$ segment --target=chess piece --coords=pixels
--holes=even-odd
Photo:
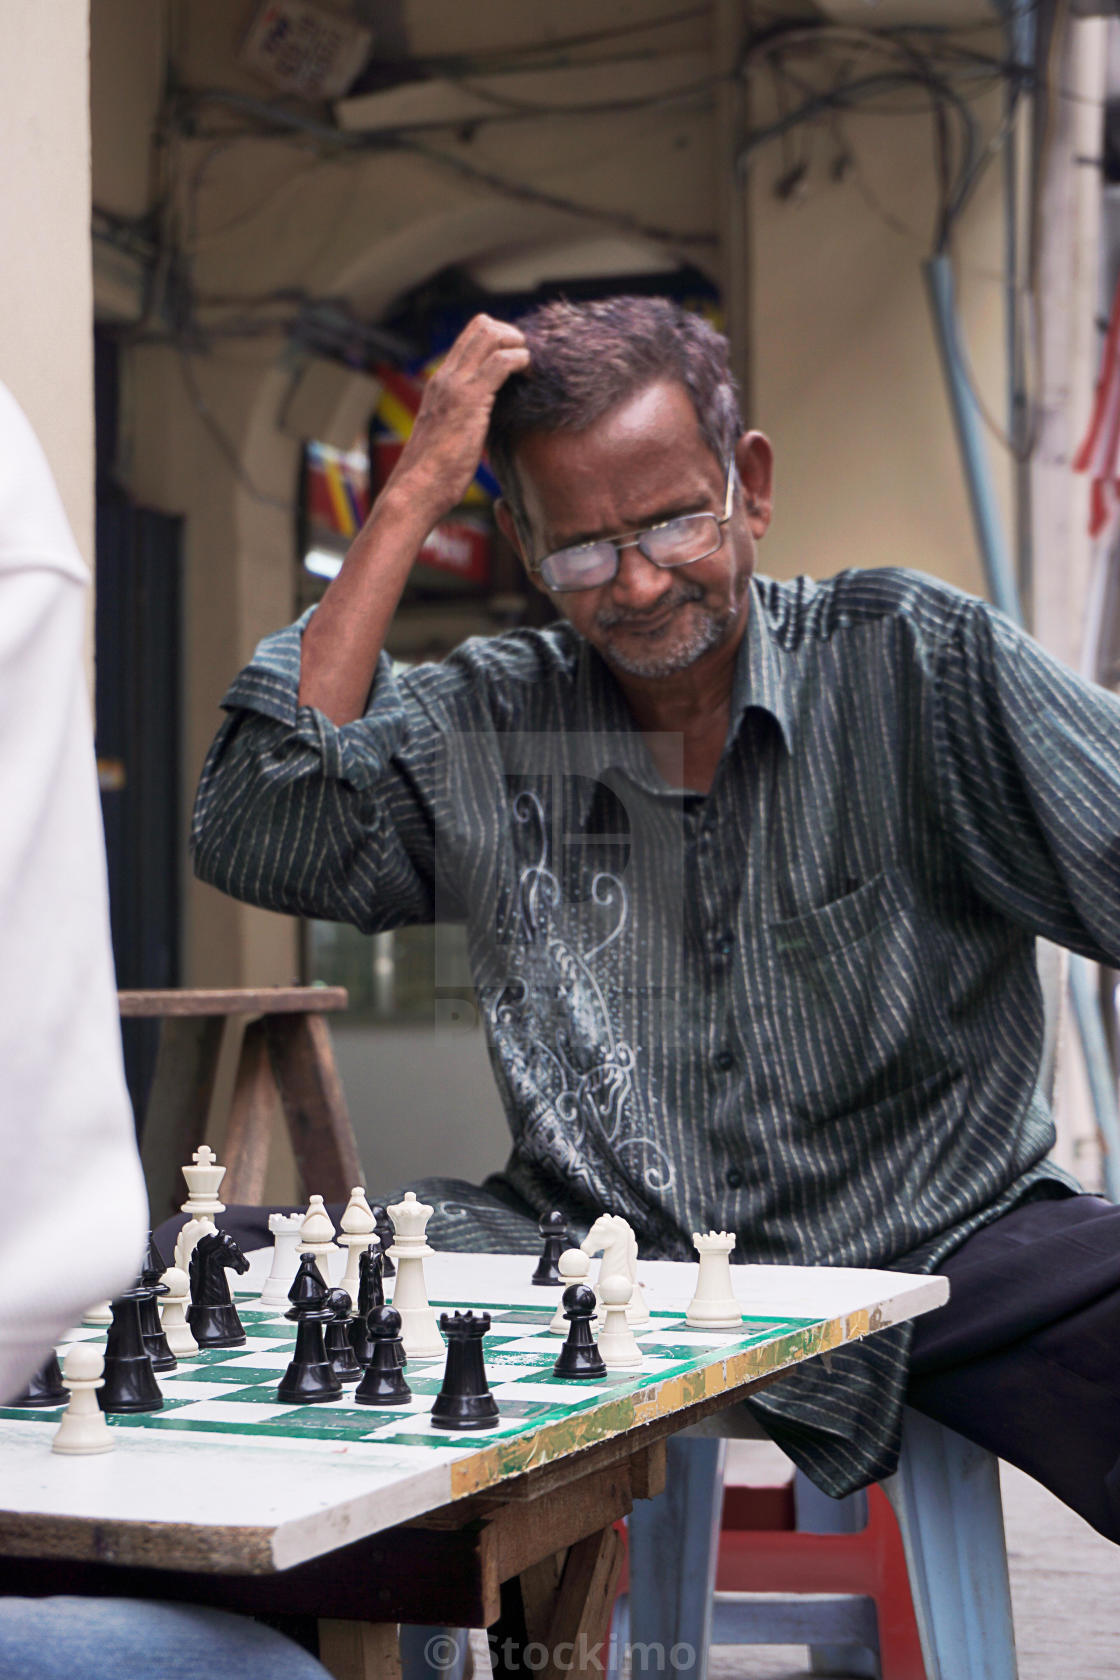
[[[189,1327],[199,1347],[231,1347],[243,1345],[247,1338],[231,1296],[226,1271],[227,1267],[242,1275],[248,1270],[249,1263],[230,1233],[212,1230],[200,1237],[191,1256],[189,1273],[191,1301],[187,1314]]]
[[[325,1338],[325,1352],[332,1371],[341,1384],[358,1383],[362,1374],[362,1367],[356,1358],[348,1336],[351,1308],[351,1298],[345,1290],[338,1288],[328,1292],[325,1303],[331,1310],[331,1317],[326,1327]]]
[[[615,1274],[600,1279],[598,1292],[603,1305],[603,1323],[597,1338],[599,1354],[607,1371],[626,1371],[641,1368],[642,1354],[628,1320],[626,1309],[631,1298],[632,1284],[626,1275]]]
[[[87,1342],[77,1342],[69,1349],[64,1364],[65,1381],[70,1391],[70,1400],[51,1443],[52,1451],[65,1454],[94,1454],[111,1450],[115,1445],[112,1431],[98,1403],[97,1390],[102,1386],[103,1356],[99,1350]]]
[[[368,1332],[367,1317],[371,1309],[385,1304],[381,1279],[381,1260],[380,1247],[376,1237],[372,1237],[359,1259],[359,1289],[356,1315],[351,1318],[348,1328],[349,1340],[359,1367],[367,1367],[373,1355],[373,1344]]]
[[[330,1266],[330,1257],[339,1251],[333,1240],[335,1233],[334,1226],[325,1210],[324,1199],[321,1195],[312,1195],[301,1225],[301,1233],[297,1251],[301,1255],[310,1253],[314,1255],[322,1280],[327,1287],[331,1287]]]
[[[191,1358],[198,1353],[198,1345],[187,1322],[186,1311],[189,1304],[189,1283],[187,1274],[178,1268],[170,1267],[164,1273],[161,1281],[168,1287],[162,1308],[162,1326],[167,1345],[177,1358]]]
[[[82,1316],[83,1324],[98,1326],[107,1326],[112,1320],[111,1304],[107,1299],[93,1305],[86,1309]]]
[[[164,1333],[157,1301],[168,1293],[167,1286],[161,1281],[167,1266],[154,1241],[154,1235],[149,1231],[148,1252],[138,1281],[147,1294],[140,1304],[141,1331],[155,1371],[161,1373],[176,1369],[177,1361]]]
[[[693,1242],[699,1254],[697,1287],[686,1315],[685,1323],[696,1328],[735,1329],[741,1325],[743,1315],[732,1288],[729,1256],[736,1243],[735,1234],[711,1231],[706,1234],[693,1233]]]
[[[477,1314],[469,1311],[441,1314],[439,1325],[447,1340],[447,1362],[442,1386],[433,1404],[431,1415],[431,1427],[459,1431],[491,1428],[499,1419],[499,1408],[488,1384],[483,1361],[482,1340],[491,1327],[490,1315],[485,1312]]]
[[[394,1232],[394,1241],[389,1253],[399,1269],[392,1303],[401,1316],[403,1348],[409,1361],[441,1358],[444,1353],[444,1344],[439,1332],[435,1313],[428,1301],[423,1268],[423,1258],[433,1252],[425,1241],[425,1228],[433,1210],[431,1206],[420,1202],[414,1192],[406,1192],[402,1200],[388,1209]]]
[[[181,1209],[189,1216],[187,1225],[181,1230],[174,1250],[174,1265],[189,1274],[189,1263],[194,1246],[206,1231],[216,1229],[216,1215],[226,1211],[217,1194],[226,1170],[218,1163],[215,1153],[205,1144],[193,1152],[192,1164],[181,1168],[188,1190],[188,1196]]]
[[[599,1276],[627,1275],[631,1283],[631,1297],[627,1307],[628,1322],[636,1333],[650,1328],[652,1322],[642,1289],[637,1279],[637,1242],[632,1228],[623,1217],[609,1213],[598,1216],[580,1247],[588,1256],[603,1253]]]
[[[28,1408],[42,1408],[56,1406],[67,1400],[69,1392],[64,1385],[57,1355],[52,1351],[40,1369],[31,1378],[23,1394],[9,1403],[13,1406]]]
[[[268,1224],[274,1243],[271,1268],[258,1301],[258,1306],[284,1309],[288,1300],[288,1291],[298,1268],[297,1246],[299,1242],[303,1217],[300,1213],[285,1214],[278,1212],[270,1214]]]
[[[387,1279],[395,1276],[395,1267],[389,1252],[394,1239],[393,1227],[387,1209],[379,1204],[372,1204],[371,1210],[375,1223],[375,1232],[381,1245],[381,1250],[383,1257],[383,1278]]]
[[[293,1358],[278,1386],[277,1397],[280,1402],[300,1405],[327,1402],[338,1398],[342,1392],[342,1385],[327,1359],[324,1343],[324,1328],[334,1315],[325,1297],[320,1304],[301,1303],[298,1312],[296,1341]]]
[[[182,1227],[176,1240],[173,1255],[173,1263],[175,1267],[189,1274],[190,1258],[199,1239],[217,1228],[213,1220],[206,1218],[192,1218]]]
[[[583,1380],[603,1378],[606,1374],[606,1368],[595,1344],[592,1326],[596,1303],[595,1290],[586,1284],[574,1283],[566,1289],[563,1296],[563,1307],[569,1322],[568,1336],[554,1367],[554,1375],[559,1378]]]
[[[347,1261],[340,1287],[348,1293],[352,1302],[356,1303],[359,1283],[359,1269],[360,1258],[375,1230],[375,1220],[361,1186],[352,1188],[350,1200],[340,1220],[340,1242],[347,1248]]]
[[[564,1290],[574,1283],[587,1281],[590,1270],[590,1259],[581,1249],[571,1248],[563,1251],[558,1260],[558,1270],[560,1285]],[[565,1313],[562,1297],[555,1314],[548,1327],[549,1333],[564,1336],[568,1335],[569,1323]]]
[[[364,1404],[386,1406],[398,1405],[411,1399],[411,1391],[403,1375],[403,1362],[400,1338],[401,1320],[399,1312],[390,1305],[371,1308],[367,1321],[367,1329],[373,1348],[371,1360],[354,1395],[355,1401]]]
[[[302,1309],[321,1306],[325,1301],[328,1291],[318,1267],[315,1255],[309,1251],[301,1255],[299,1267],[288,1291],[287,1299],[291,1303],[284,1316],[290,1320],[298,1320]]]
[[[113,1317],[107,1336],[102,1384],[96,1393],[100,1410],[109,1413],[135,1413],[162,1409],[164,1401],[142,1336],[139,1307],[146,1290],[141,1286],[124,1292],[112,1302]]]
[[[561,1280],[558,1267],[559,1256],[570,1246],[564,1215],[558,1211],[552,1211],[542,1216],[538,1222],[538,1229],[543,1242],[542,1252],[530,1281],[533,1285],[548,1286],[560,1285]]]

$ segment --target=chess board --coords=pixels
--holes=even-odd
[[[639,1261],[653,1324],[640,1338],[642,1369],[591,1381],[557,1380],[552,1370],[564,1338],[547,1333],[560,1291],[530,1286],[531,1257],[440,1253],[424,1263],[434,1306],[489,1311],[493,1324],[482,1346],[489,1381],[501,1412],[496,1426],[473,1433],[433,1429],[429,1414],[443,1376],[443,1360],[409,1362],[410,1403],[386,1408],[356,1405],[351,1386],[335,1401],[309,1406],[282,1405],[275,1392],[293,1352],[295,1326],[276,1309],[256,1305],[270,1256],[261,1252],[236,1297],[248,1340],[239,1348],[204,1351],[158,1379],[166,1402],[159,1412],[112,1416],[116,1452],[69,1459],[49,1451],[61,1408],[0,1408],[0,1554],[105,1558],[111,1535],[112,1560],[172,1568],[263,1572],[290,1567],[365,1534],[389,1528],[660,1419],[687,1418],[742,1393],[746,1385],[939,1305],[948,1295],[945,1279],[833,1268],[733,1267],[744,1323],[733,1332],[694,1330],[684,1322],[696,1275],[695,1265]],[[85,1325],[70,1338],[98,1343],[106,1332]]]
[[[236,1441],[245,1438],[382,1444],[388,1448],[425,1447],[474,1455],[499,1443],[558,1431],[590,1441],[596,1437],[595,1414],[606,1411],[598,1428],[617,1430],[619,1408],[642,1410],[642,1398],[672,1379],[694,1379],[714,1361],[737,1363],[754,1351],[757,1363],[772,1367],[805,1356],[815,1328],[811,1319],[777,1318],[746,1319],[737,1333],[691,1329],[678,1311],[652,1311],[652,1327],[638,1338],[643,1355],[642,1368],[592,1381],[555,1378],[552,1370],[565,1338],[548,1331],[555,1310],[554,1291],[542,1292],[550,1297],[547,1304],[475,1303],[475,1309],[489,1312],[492,1326],[483,1343],[487,1376],[501,1413],[497,1424],[482,1431],[458,1432],[432,1427],[429,1414],[443,1378],[444,1360],[410,1361],[405,1375],[413,1398],[391,1407],[356,1404],[353,1383],[335,1401],[295,1406],[277,1400],[277,1385],[292,1356],[296,1326],[274,1309],[261,1309],[250,1295],[239,1294],[237,1304],[247,1338],[243,1347],[204,1350],[158,1378],[165,1401],[162,1411],[113,1415],[113,1428],[162,1432],[196,1432]],[[56,1425],[63,1407],[0,1409],[0,1419]],[[75,1329],[59,1348],[60,1359],[78,1339],[103,1344],[105,1329],[86,1326]],[[433,1301],[436,1310],[452,1310],[462,1303]]]

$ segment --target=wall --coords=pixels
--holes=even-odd
[[[83,0],[4,0],[0,7],[4,49],[0,55],[0,155],[4,162],[0,202],[0,375],[25,409],[46,451],[80,550],[93,565],[93,443],[87,3]]]
[[[186,515],[186,681],[185,792],[188,803],[226,684],[261,635],[290,617],[294,590],[294,445],[276,425],[296,362],[284,336],[231,339],[224,328],[253,301],[285,289],[343,298],[372,318],[444,265],[501,253],[510,258],[614,232],[718,274],[721,170],[709,88],[662,108],[517,120],[418,135],[416,149],[320,157],[306,134],[260,139],[228,106],[203,101],[192,112],[193,133],[174,136],[147,177],[167,190],[169,223],[189,264],[207,355],[159,344],[138,345],[128,357],[122,463],[140,499]],[[748,173],[752,422],[771,432],[778,454],[778,505],[762,564],[775,575],[828,574],[846,565],[912,564],[979,591],[981,574],[920,273],[935,205],[928,112],[844,119],[844,139],[855,166],[834,179],[829,131],[815,129],[804,188],[787,200],[774,191],[787,160],[779,146],[758,152]],[[431,1145],[384,1158],[386,1176],[406,1178],[428,1164],[477,1176],[496,1165],[494,1136],[484,1127],[472,1157],[447,1110],[448,1066],[400,1034],[359,1043],[341,1029],[342,1060],[356,1122],[382,1160],[385,1114],[408,1112],[409,1129]],[[99,0],[94,13],[95,178],[99,197],[134,211],[144,194],[137,135],[150,120],[160,76],[142,0]],[[483,50],[526,40],[605,28],[629,9],[585,0],[561,13],[536,1],[463,10],[456,0],[404,0],[381,18],[385,52]],[[298,962],[295,925],[185,883],[187,984],[260,984],[290,980]],[[957,233],[954,254],[971,363],[989,406],[1003,412],[1002,192],[998,167],[990,170]],[[250,5],[220,0],[172,6],[170,50],[183,85],[269,97],[232,59]],[[710,18],[690,14],[659,37],[678,51],[710,50]],[[476,1112],[489,1075],[477,1041],[467,1060]],[[764,77],[751,89],[751,121],[763,120],[773,95]],[[993,450],[1000,494],[1010,491],[1005,461]],[[657,0],[643,20],[676,10],[670,0]],[[497,191],[487,177],[511,182],[512,193]],[[999,107],[978,105],[989,126]]]

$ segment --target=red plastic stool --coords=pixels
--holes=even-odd
[[[729,1526],[726,1497],[715,1580],[717,1592],[791,1594],[851,1594],[873,1599],[877,1624],[881,1680],[927,1680],[900,1532],[890,1503],[879,1486],[867,1489],[867,1525],[853,1533],[778,1532]]]
[[[805,1594],[853,1596],[873,1601],[881,1680],[927,1680],[898,1523],[886,1495],[876,1486],[867,1490],[867,1524],[851,1533],[818,1533],[795,1529],[793,1484],[772,1487],[725,1487],[716,1578],[716,1592],[783,1594],[793,1602]],[[815,1632],[771,1629],[773,1638],[762,1625],[762,1611],[749,1605],[716,1602],[711,1643],[844,1643],[843,1630],[830,1631],[826,1623]],[[608,1668],[617,1675],[629,1630],[625,1599],[629,1589],[628,1550],[624,1556]]]

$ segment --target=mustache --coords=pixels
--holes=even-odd
[[[687,604],[702,600],[704,592],[700,585],[681,579],[652,607],[640,613],[603,610],[596,615],[596,627],[601,630],[609,630],[623,626],[639,627],[660,619],[666,612]]]

